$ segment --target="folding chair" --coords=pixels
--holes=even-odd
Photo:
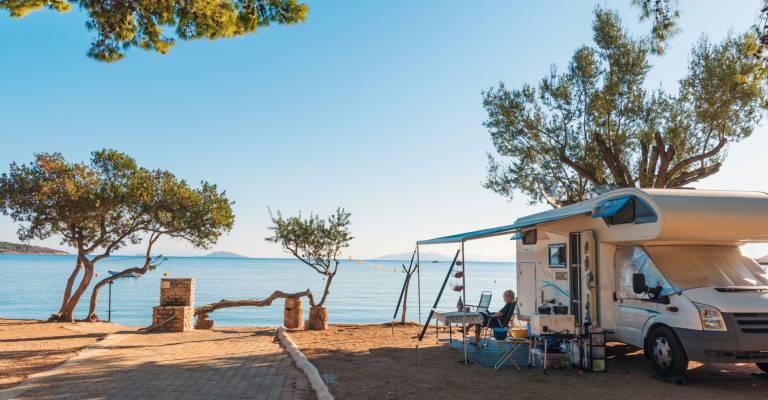
[[[494,319],[498,321],[498,325],[505,328],[509,329],[514,317],[517,310],[517,306],[516,301],[513,307],[508,311],[508,315],[505,315],[501,317],[493,317],[492,320]],[[490,339],[492,328],[488,327],[483,327],[483,331],[481,335],[481,347],[486,347],[489,339]]]
[[[468,305],[468,307],[474,307],[476,312],[483,313],[487,313],[491,302],[492,296],[492,292],[488,291],[482,291],[481,294],[480,299],[477,305]]]

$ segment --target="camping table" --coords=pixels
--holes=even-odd
[[[451,324],[461,324],[465,332],[468,325],[481,324],[483,323],[483,314],[476,312],[464,312],[460,311],[442,312],[435,311],[434,316],[437,325],[438,321],[447,325],[449,329],[449,349],[452,349],[452,331]]]
[[[508,337],[503,340],[498,340],[494,339],[495,342],[504,345],[506,345],[507,349],[500,359],[494,364],[494,369],[497,370],[502,367],[507,360],[510,359],[515,367],[520,371],[520,368],[513,356],[523,345],[528,345],[528,366],[532,366],[532,340],[528,338],[520,338]]]

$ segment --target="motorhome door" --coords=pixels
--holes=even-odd
[[[518,294],[518,308],[523,315],[531,315],[535,313],[536,301],[536,262],[518,262],[517,264],[518,274],[517,279]]]
[[[580,239],[580,254],[582,270],[581,295],[583,317],[582,318],[582,323],[588,319],[593,324],[599,324],[600,320],[598,311],[599,307],[599,280],[596,252],[596,240],[592,231],[583,231],[579,233]]]
[[[596,312],[598,308],[598,294],[597,269],[595,251],[595,239],[592,231],[573,232],[569,236],[569,270],[571,301],[571,313],[575,318],[576,323],[580,327],[588,320],[592,323],[599,323],[599,317]]]

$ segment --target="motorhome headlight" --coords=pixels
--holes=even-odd
[[[726,325],[722,315],[719,310],[713,307],[704,304],[694,303],[698,310],[699,314],[702,324],[704,330],[711,331],[727,331]]]

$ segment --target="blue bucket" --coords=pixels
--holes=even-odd
[[[508,337],[508,332],[507,328],[493,328],[493,334],[495,339],[498,340],[504,340]]]

